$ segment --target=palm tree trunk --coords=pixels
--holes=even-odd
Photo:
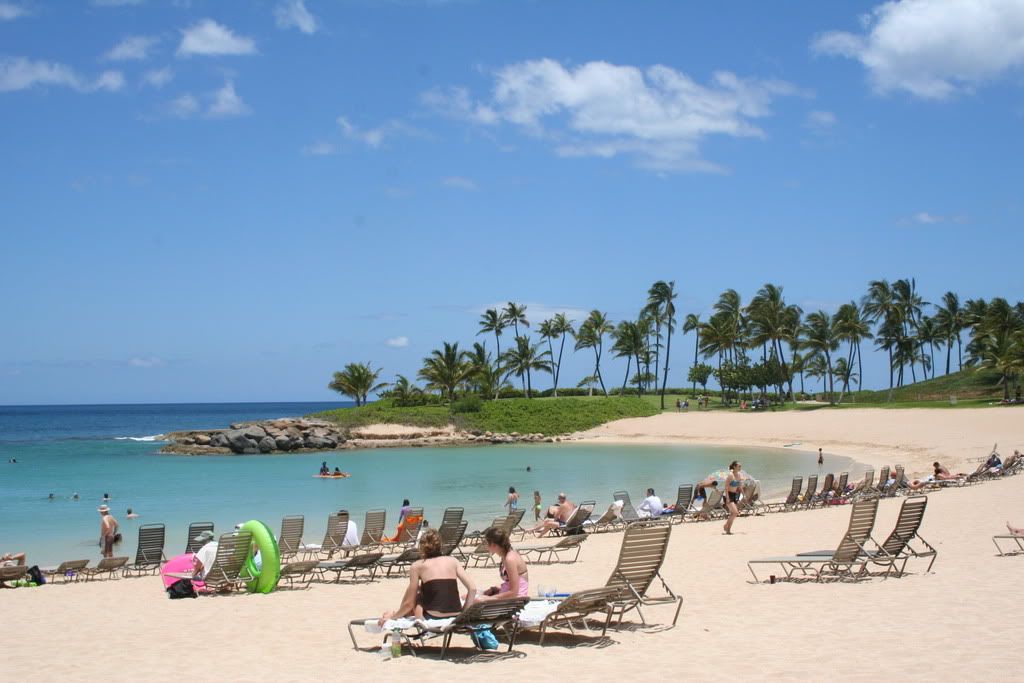
[[[959,330],[957,334],[958,358],[958,370],[962,371],[962,349],[960,333]]]
[[[827,369],[829,388],[829,397],[830,403],[834,403],[834,385],[831,361],[829,352],[826,349],[826,357]]]
[[[554,384],[553,385],[553,396],[557,398],[557,368],[554,368],[552,374]],[[552,363],[554,362],[553,347],[550,336],[548,337],[549,351],[549,356],[551,359]]]
[[[661,391],[660,404],[661,410],[665,410],[665,395],[667,384],[667,378],[669,371],[670,351],[672,331],[672,320],[670,317],[667,331],[666,352],[666,362],[663,369],[663,378]],[[657,380],[655,376],[655,383]]]
[[[945,373],[946,375],[950,374],[950,365],[952,346],[952,337],[947,337],[947,355]]]
[[[696,335],[695,346],[694,361],[693,365],[695,368],[698,363],[699,339],[699,327],[695,331]],[[692,387],[692,392],[695,393],[695,389],[696,381],[694,380]]]
[[[526,395],[527,399],[532,398],[532,387],[530,369],[529,365],[527,365],[526,370]]]
[[[566,333],[562,333],[562,337],[560,347],[560,351],[558,359],[558,363],[555,370],[554,391],[555,396],[557,396],[557,390],[560,373],[561,364],[562,356],[564,348]]]
[[[860,342],[859,338],[856,343],[857,347],[858,373],[858,390],[862,389],[863,374],[862,369],[862,355]]]
[[[633,356],[628,354],[627,359],[627,367],[622,386],[622,393],[624,396],[629,376],[629,372],[631,367]]]
[[[495,332],[497,352],[496,361],[500,370],[501,355],[500,348],[500,336],[496,328]],[[500,393],[500,389],[503,382],[500,371],[498,373],[498,381],[495,390],[494,400],[498,400]]]
[[[603,378],[600,371],[600,351],[598,346],[595,346],[595,374],[598,379],[603,392],[606,398],[609,395],[603,381]]]

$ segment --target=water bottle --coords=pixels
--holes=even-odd
[[[396,658],[400,657],[402,652],[401,632],[398,628],[392,631],[390,646],[391,657]]]

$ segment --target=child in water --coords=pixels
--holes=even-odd
[[[535,490],[533,494],[534,500],[534,509],[535,521],[538,521],[540,518],[542,507],[541,500],[541,496],[539,491]]]

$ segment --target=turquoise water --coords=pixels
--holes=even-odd
[[[501,512],[508,486],[515,486],[527,504],[536,488],[548,504],[563,489],[574,500],[595,499],[600,509],[610,504],[612,491],[624,487],[638,503],[646,486],[654,486],[666,502],[674,500],[678,484],[693,482],[739,458],[748,472],[762,481],[765,492],[785,490],[792,475],[817,472],[816,454],[788,450],[683,446],[615,446],[580,443],[461,448],[380,449],[307,455],[186,457],[158,454],[159,444],[97,440],[68,454],[66,443],[48,442],[21,451],[16,465],[0,464],[4,474],[0,482],[0,548],[27,551],[33,564],[97,556],[98,515],[96,509],[104,492],[110,493],[112,510],[121,522],[125,538],[121,553],[133,554],[138,524],[156,522],[167,523],[169,551],[181,552],[189,521],[214,521],[219,531],[251,518],[263,520],[276,530],[283,515],[305,514],[307,540],[320,541],[330,511],[347,508],[360,524],[365,509],[387,507],[392,527],[403,497],[426,509],[427,519],[436,519],[445,505],[463,505],[472,526],[481,526]],[[347,480],[324,480],[313,478],[322,458],[353,475]],[[132,521],[124,518],[125,508],[131,506],[142,516]],[[830,460],[826,465],[837,470],[848,466],[848,461]],[[78,502],[68,499],[73,491],[81,494]],[[49,492],[57,494],[57,500],[46,499]]]

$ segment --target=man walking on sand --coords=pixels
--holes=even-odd
[[[97,509],[101,516],[100,537],[101,550],[102,557],[108,558],[113,556],[113,547],[116,540],[119,525],[116,519],[110,514],[110,510],[108,506],[104,504]]]

